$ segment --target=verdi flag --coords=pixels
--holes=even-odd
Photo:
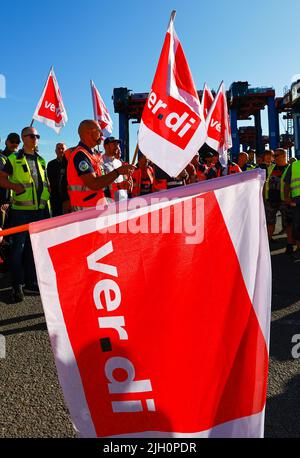
[[[262,193],[265,175],[263,170],[257,169],[247,173],[233,175],[163,192],[156,196],[151,195],[111,205],[102,210],[93,209],[31,224],[30,232],[42,301],[59,378],[67,405],[78,434],[83,437],[263,437],[268,367],[268,354],[271,296],[271,269]],[[199,276],[205,279],[205,286],[199,294]]]
[[[201,103],[203,112],[205,119],[206,119],[210,108],[213,102],[214,98],[209,87],[208,87],[206,83],[205,82],[203,90]]]
[[[232,142],[230,125],[225,87],[223,82],[222,82],[215,98],[210,108],[206,119],[207,129],[207,136],[206,143],[220,154],[220,161],[224,167],[227,165],[227,150],[232,147]]]
[[[138,145],[142,153],[171,176],[177,176],[185,167],[206,140],[206,127],[200,102],[188,64],[180,42],[175,31],[173,21],[175,13],[173,11],[170,21],[150,93],[146,102],[143,112],[138,135]]]
[[[63,102],[58,84],[54,71],[53,67],[51,67],[50,72],[48,76],[46,84],[33,116],[33,119],[45,124],[53,129],[58,133],[68,120],[66,111]]]
[[[94,114],[94,119],[99,122],[99,124],[103,132],[104,137],[108,137],[112,134],[113,126],[112,120],[110,116],[109,112],[102,98],[93,81],[90,81],[91,86]]]

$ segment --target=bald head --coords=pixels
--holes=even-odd
[[[91,148],[95,147],[95,146],[100,144],[103,137],[103,135],[98,122],[94,120],[83,120],[80,124],[78,128],[78,133],[82,142],[87,146]]]
[[[83,133],[87,130],[95,129],[99,129],[99,125],[97,121],[93,120],[83,120],[79,125],[78,129],[78,133],[81,138],[82,133]]]
[[[58,160],[61,161],[63,156],[66,149],[66,145],[63,143],[57,143],[56,146],[56,150],[55,148],[56,155]]]

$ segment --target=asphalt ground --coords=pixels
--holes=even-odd
[[[28,295],[22,304],[9,304],[9,279],[0,279],[0,334],[5,336],[7,357],[0,359],[0,438],[58,438],[75,437],[74,432],[58,381],[40,298]],[[287,438],[300,437],[300,358],[294,359],[292,355],[292,339],[295,334],[300,334],[300,261],[296,262],[292,257],[284,254],[285,236],[277,235],[271,247],[273,276],[272,320],[271,327],[269,375],[265,425],[265,437]]]

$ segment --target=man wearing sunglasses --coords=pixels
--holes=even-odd
[[[46,162],[37,152],[38,141],[40,137],[34,127],[25,127],[22,131],[21,135],[23,143],[23,148],[9,156],[4,167],[0,172],[0,186],[6,189],[12,189],[12,195],[11,218],[10,223],[12,227],[22,225],[49,217],[49,199],[50,195],[46,170]],[[12,235],[12,242],[10,264],[12,279],[12,302],[21,302],[24,298],[22,287],[23,282],[25,282],[24,292],[33,293],[39,293],[36,278],[35,268],[29,235],[27,231]]]

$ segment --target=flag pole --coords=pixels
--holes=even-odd
[[[90,84],[92,99],[94,115],[94,119],[97,123],[98,122],[99,126],[100,126],[100,125],[97,119],[95,108],[95,105],[93,93],[93,82],[90,78]],[[98,143],[97,148],[98,153],[100,156],[100,146]]]
[[[132,165],[134,165],[135,164],[139,149],[138,144],[137,142],[133,158],[131,164]]]
[[[176,14],[176,10],[172,10],[170,18],[170,21],[174,21],[175,19]]]
[[[27,231],[29,230],[29,224],[25,224],[23,225],[18,226],[11,228],[10,228],[3,230],[0,231],[0,237],[4,237],[5,236],[14,234]]]

